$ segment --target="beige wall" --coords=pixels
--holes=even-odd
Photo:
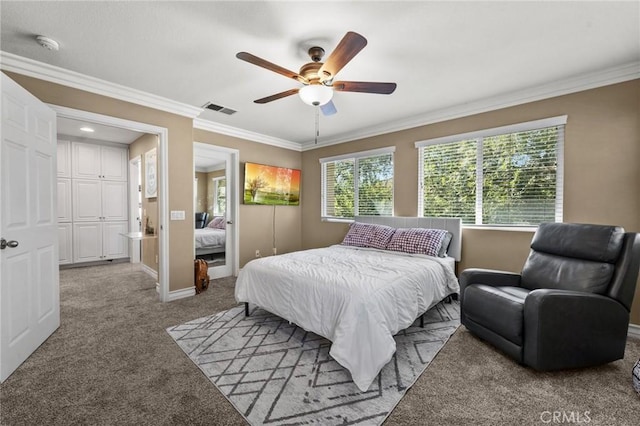
[[[283,253],[300,250],[301,244],[302,206],[307,202],[308,198],[301,190],[301,201],[300,206],[269,206],[245,205],[240,200],[239,215],[239,237],[240,263],[241,267],[247,262],[255,257],[255,250],[260,250],[263,256],[270,255],[272,251],[272,242],[273,236],[272,229],[274,209],[276,216],[276,246],[279,253]],[[244,180],[244,162],[253,162],[297,169],[301,169],[301,152],[285,149],[201,130],[194,128],[194,141],[230,148],[238,149],[240,153],[240,197],[242,197],[242,187]]]
[[[169,128],[169,210],[185,210],[187,221],[170,221],[169,233],[170,243],[170,291],[192,287],[193,233],[193,141],[239,149],[241,163],[249,161],[302,169],[301,205],[297,207],[282,206],[276,208],[276,244],[279,253],[332,244],[340,241],[347,229],[346,224],[320,222],[320,166],[318,158],[387,146],[395,146],[395,215],[400,216],[414,216],[417,212],[417,191],[418,151],[413,147],[416,141],[560,115],[568,114],[565,141],[564,221],[618,224],[630,231],[640,231],[640,93],[640,80],[632,81],[499,110],[308,151],[302,153],[191,128],[191,119],[20,75],[7,73],[12,78],[44,102]],[[485,267],[519,271],[527,255],[531,232],[465,229],[463,233],[463,257],[458,268]],[[252,259],[257,248],[265,255],[271,253],[273,207],[240,204],[240,266]],[[640,325],[640,291],[637,291],[632,311],[632,322]]]
[[[207,211],[207,205],[208,201],[207,196],[207,184],[208,186],[207,177],[207,173],[201,172],[195,172],[195,176],[198,180],[197,181],[197,192],[195,200],[196,204],[195,212],[203,212]],[[195,214],[194,219],[195,221]]]
[[[185,210],[187,221],[170,221],[168,228],[169,245],[169,290],[173,291],[193,286],[193,234],[194,224],[193,201],[193,145],[192,140],[193,120],[189,118],[68,87],[13,73],[6,72],[6,74],[43,102],[71,108],[149,124],[167,128],[169,137],[168,144],[169,181],[168,188],[169,197],[168,204],[170,210]]]
[[[145,192],[145,162],[144,157],[145,153],[154,148],[158,148],[158,139],[157,135],[145,134],[133,142],[129,147],[129,158],[131,159],[140,156],[140,163],[142,199],[142,231],[145,232],[146,219],[148,218],[150,227],[154,228],[156,236],[158,232],[157,226],[158,224],[158,207],[157,198],[147,198],[144,196]],[[142,263],[157,272],[159,270],[156,258],[158,254],[158,238],[146,238],[141,241],[142,253],[141,252]]]
[[[320,222],[320,167],[318,158],[395,145],[395,216],[415,216],[417,212],[417,195],[418,151],[413,144],[417,141],[561,115],[568,115],[565,138],[564,221],[623,225],[628,231],[640,232],[640,79],[623,83],[480,114],[304,152],[302,156],[302,185],[305,198],[301,206],[303,215],[302,248],[323,246],[341,241],[347,229],[346,224]],[[532,234],[528,232],[464,229],[462,260],[459,265],[459,270],[471,267],[482,267],[520,271],[528,252]],[[632,311],[632,322],[640,325],[640,291],[637,291]]]

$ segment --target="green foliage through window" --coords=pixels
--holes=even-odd
[[[562,177],[559,165],[563,143],[564,125],[545,128],[424,146],[420,148],[422,173],[421,186],[422,215],[434,217],[461,217],[464,224],[506,225],[528,226],[561,220],[562,210]]]
[[[323,182],[323,217],[346,218],[352,218],[359,215],[382,216],[391,216],[393,212],[393,154],[389,152],[384,154],[351,158],[325,162],[322,164]]]

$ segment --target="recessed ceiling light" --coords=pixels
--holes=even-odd
[[[59,49],[59,43],[54,40],[50,38],[45,36],[40,35],[36,37],[37,42],[43,47],[49,50],[58,51]]]
[[[91,134],[95,130],[89,127],[85,126],[86,127],[81,127],[80,130],[84,132],[91,132]]]

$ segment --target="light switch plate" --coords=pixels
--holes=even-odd
[[[170,219],[173,220],[185,220],[185,211],[171,211],[170,214]]]

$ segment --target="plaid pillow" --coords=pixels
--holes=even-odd
[[[438,252],[447,233],[446,230],[418,228],[398,228],[395,232],[386,248],[388,250],[416,254],[423,254],[433,256],[438,256]]]
[[[344,245],[360,247],[368,247],[372,248],[385,249],[394,232],[394,228],[386,226],[353,222],[342,243]]]

